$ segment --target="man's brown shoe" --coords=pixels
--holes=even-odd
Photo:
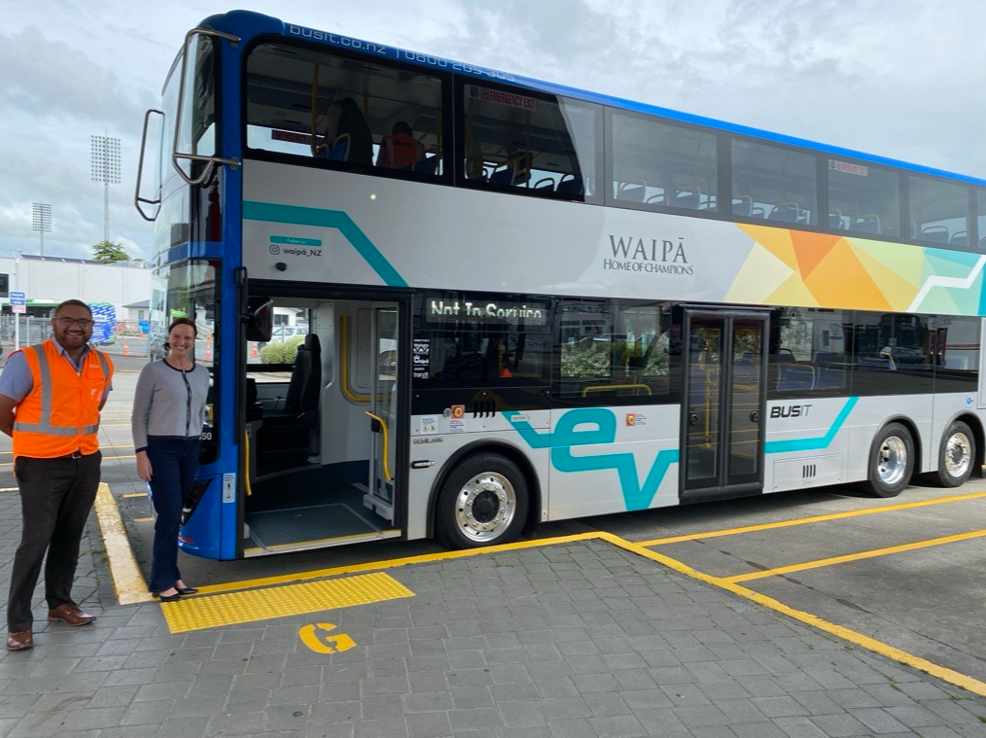
[[[81,626],[89,624],[96,619],[96,616],[91,615],[82,611],[78,606],[70,604],[63,604],[54,609],[48,611],[48,621],[60,621],[73,626]]]
[[[16,651],[34,648],[32,629],[22,631],[16,632],[8,632],[6,647],[8,651]]]

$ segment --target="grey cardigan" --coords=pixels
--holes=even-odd
[[[179,438],[191,438],[200,436],[205,419],[205,409],[210,379],[208,369],[195,363],[192,369],[185,371],[174,368],[161,359],[143,366],[136,387],[131,421],[135,452],[146,450],[148,436]]]

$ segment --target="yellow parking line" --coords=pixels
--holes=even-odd
[[[697,533],[637,542],[640,545],[649,547],[746,533],[828,521],[879,513],[896,511],[932,505],[963,501],[986,497],[986,492],[982,492],[936,499],[911,502],[888,506],[788,520],[750,526]]]
[[[94,507],[97,515],[107,555],[107,562],[120,604],[133,604],[153,600],[136,561],[114,497],[108,484],[100,483]]]
[[[800,571],[897,553],[978,538],[986,536],[986,529],[967,533],[948,536],[889,547],[811,561],[793,565],[762,571],[722,578],[726,582],[739,582],[750,581]]]
[[[934,663],[808,613],[794,609],[776,600],[723,579],[699,572],[679,561],[608,533],[599,533],[598,537],[620,547],[662,564],[682,574],[723,589],[744,598],[873,652],[904,664],[980,696],[986,696],[986,684],[968,676]]]
[[[986,698],[986,684],[953,670],[946,668],[805,612],[794,609],[773,599],[728,580],[699,572],[677,560],[651,550],[642,544],[631,542],[606,532],[595,532],[458,551],[449,551],[343,567],[201,587],[200,594],[214,593],[281,583],[320,579],[335,574],[388,569],[419,563],[433,562],[506,551],[557,545],[582,541],[601,540],[663,565],[679,573],[730,592],[873,652],[914,668]],[[126,552],[127,564],[136,573],[127,577],[118,561],[122,554],[107,543],[113,577],[121,604],[152,601],[129,547]],[[126,540],[116,504],[106,483],[100,485],[100,494],[97,500],[97,510],[105,541],[107,537],[107,525],[113,525]],[[213,600],[221,599],[200,597],[162,605],[167,618],[167,611],[176,606],[191,605],[196,599]],[[101,502],[116,515],[101,512]],[[986,535],[986,531],[966,536]]]

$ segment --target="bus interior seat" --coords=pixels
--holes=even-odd
[[[489,183],[494,184],[512,186],[514,183],[515,172],[513,168],[508,166],[497,170],[492,173],[489,178]]]
[[[732,207],[733,215],[744,217],[751,217],[753,210],[753,201],[751,196],[745,195],[733,196]]]
[[[958,231],[952,235],[949,241],[950,245],[964,246],[968,245],[968,235],[967,231]]]
[[[913,221],[909,221],[909,238],[912,240],[916,239],[917,235],[917,226],[916,222],[912,220]]]
[[[348,157],[351,138],[350,134],[346,133],[341,135],[334,140],[332,146],[327,149],[324,146],[319,149],[320,158],[324,158],[333,161],[347,161]]]
[[[665,196],[663,192],[657,193],[646,198],[645,204],[650,204],[665,205]]]
[[[773,207],[768,216],[768,220],[772,220],[784,222],[797,223],[801,216],[801,211],[796,202],[782,202]]]
[[[439,155],[432,155],[414,163],[411,171],[432,175],[436,174],[439,160]]]
[[[647,186],[645,180],[638,180],[630,182],[624,182],[620,183],[617,194],[617,199],[626,201],[637,202],[643,202]]]
[[[860,357],[858,365],[860,369],[882,371],[893,371],[896,367],[892,358],[885,355],[875,355],[871,356],[864,356]]]
[[[303,344],[299,346],[286,397],[284,409],[273,413],[265,413],[262,426],[258,435],[258,445],[265,449],[306,448],[310,445],[311,432],[318,430],[318,410],[321,392],[321,357],[319,337],[313,333],[307,335]]]
[[[842,214],[840,210],[836,209],[829,212],[829,228],[840,230],[844,227],[843,225]]]
[[[854,220],[851,229],[860,232],[873,233],[877,234],[881,233],[880,220],[878,215],[863,215]]]
[[[779,373],[776,391],[787,392],[811,391],[815,388],[817,371],[813,365],[801,363],[791,363],[778,366]]]
[[[555,191],[555,182],[553,178],[549,177],[545,177],[537,181],[534,185],[532,189],[540,191],[553,192]]]
[[[509,155],[490,176],[488,181],[492,184],[512,186],[520,186],[526,184],[530,178],[531,155],[527,152],[520,152]]]
[[[578,195],[583,194],[583,179],[573,173],[566,173],[561,178],[557,186],[556,191],[561,194]]]
[[[701,190],[696,187],[684,187],[679,189],[670,204],[674,207],[679,208],[696,210],[699,209],[701,202]]]
[[[941,225],[934,225],[923,227],[921,233],[921,240],[930,241],[938,243],[947,243],[949,240],[949,231],[947,226]]]

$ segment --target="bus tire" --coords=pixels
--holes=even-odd
[[[943,435],[939,451],[939,462],[934,481],[944,487],[958,487],[965,483],[972,473],[976,455],[975,437],[967,424],[960,421],[951,423]]]
[[[886,498],[897,496],[909,483],[914,469],[915,457],[914,444],[910,431],[900,423],[892,422],[883,427],[874,440],[870,453],[868,479],[860,485],[863,490],[875,496]]]
[[[500,454],[484,452],[466,458],[454,468],[443,483],[436,508],[436,536],[449,549],[464,549],[506,543],[518,537],[526,521],[528,506],[528,486],[525,476],[514,462]]]

